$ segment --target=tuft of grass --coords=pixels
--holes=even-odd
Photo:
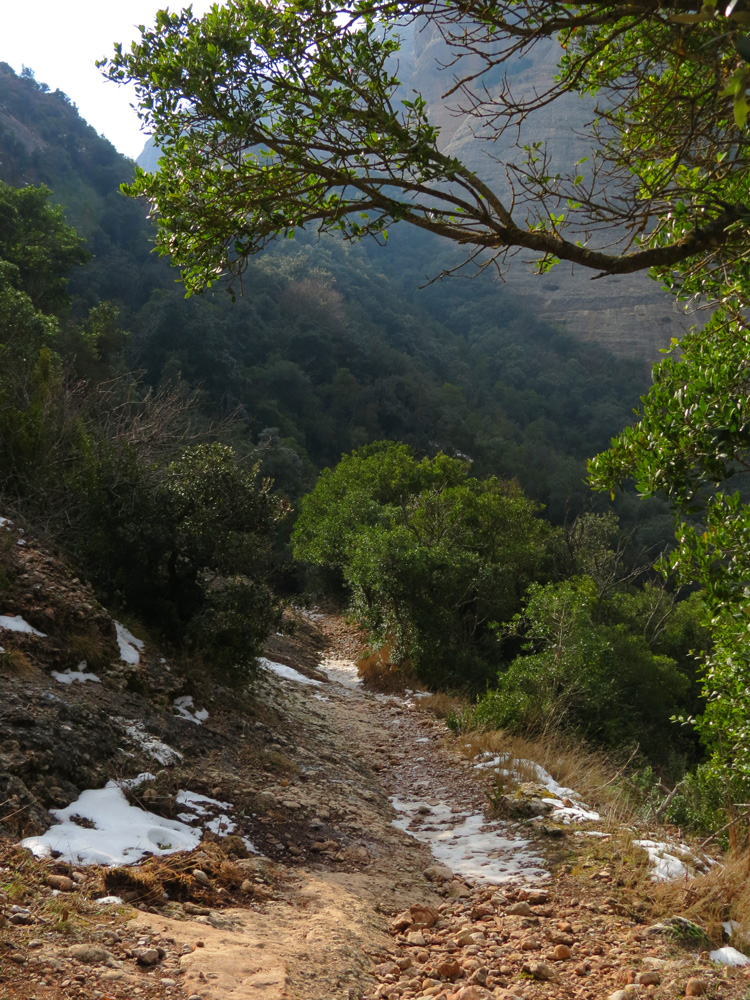
[[[0,654],[0,672],[13,676],[20,677],[25,677],[32,673],[34,669],[32,663],[22,651],[17,649],[4,649]]]
[[[599,811],[605,829],[617,829],[620,825],[634,823],[638,817],[638,805],[634,800],[632,790],[622,778],[629,762],[624,762],[600,749],[595,749],[567,734],[549,730],[535,736],[526,737],[497,730],[493,731],[473,731],[460,735],[458,739],[461,754],[472,759],[482,753],[507,754],[511,762],[507,769],[515,773],[515,778],[502,777],[503,794],[524,781],[539,781],[532,764],[537,764],[544,768],[558,784],[575,789],[589,806]]]
[[[419,699],[419,708],[439,719],[445,719],[457,715],[465,705],[465,701],[460,696],[453,694],[439,692],[427,695]]]
[[[652,909],[657,918],[678,914],[702,926],[711,940],[720,945],[723,935],[723,922],[733,920],[746,927],[750,927],[750,849],[733,852],[721,861],[713,864],[707,872],[689,880],[654,883],[651,889]],[[731,942],[741,950],[747,950],[750,942],[741,940]]]
[[[155,872],[146,868],[132,868],[123,866],[114,868],[107,871],[104,876],[104,885],[107,891],[113,895],[134,894],[133,899],[137,902],[151,905],[162,902],[164,890],[163,882]]]
[[[80,661],[84,661],[93,669],[103,667],[111,661],[115,652],[115,644],[109,639],[104,637],[95,625],[90,625],[84,628],[74,629],[68,633],[67,638],[70,648],[75,658]]]
[[[416,677],[408,661],[394,662],[392,643],[386,641],[381,646],[364,650],[358,658],[357,663],[358,672],[365,686],[381,693],[403,693],[407,687],[411,688],[419,686]]]

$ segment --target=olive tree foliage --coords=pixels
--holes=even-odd
[[[164,155],[154,175],[139,170],[128,192],[149,197],[160,224],[159,248],[181,266],[189,290],[200,290],[222,273],[240,274],[249,256],[275,237],[305,226],[341,230],[348,238],[384,237],[392,223],[405,221],[499,260],[514,250],[530,251],[544,268],[562,259],[603,273],[628,273],[653,267],[667,274],[683,266],[716,277],[745,257],[748,182],[745,89],[750,79],[741,51],[750,14],[747,2],[562,4],[550,2],[437,2],[429,4],[375,0],[304,2],[300,0],[230,0],[201,17],[160,10],[152,27],[141,26],[141,38],[101,64],[110,80],[135,82],[140,115]],[[448,47],[445,99],[474,121],[474,131],[489,144],[567,92],[596,95],[591,134],[598,153],[586,165],[551,164],[541,146],[491,172],[508,175],[508,190],[441,150],[440,135],[421,94],[405,93],[399,78],[399,40],[405,29],[437,28]],[[514,93],[503,77],[504,68],[550,38],[560,43],[560,71],[550,87],[524,95]],[[624,237],[613,246],[613,227]]]
[[[492,477],[481,481],[468,475],[468,463],[442,454],[417,461],[407,445],[379,442],[344,456],[335,468],[323,471],[314,490],[303,500],[293,536],[295,556],[308,562],[339,570],[350,591],[355,614],[368,630],[375,646],[389,645],[397,661],[411,666],[426,683],[468,685],[483,681],[495,672],[500,652],[490,622],[516,613],[528,584],[538,574],[550,528],[538,516],[538,508],[516,485]]]

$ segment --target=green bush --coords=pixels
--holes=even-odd
[[[637,747],[651,760],[669,767],[677,749],[694,760],[698,752],[695,738],[669,720],[696,705],[696,683],[694,661],[687,653],[678,659],[666,654],[680,646],[675,627],[660,630],[647,641],[643,626],[663,599],[663,591],[653,586],[612,594],[603,601],[593,579],[585,576],[547,585],[531,584],[527,593],[524,610],[506,626],[505,631],[523,635],[525,648],[497,678],[496,685],[480,698],[465,723],[477,727],[539,732],[551,727],[568,727],[587,739],[613,747]],[[692,635],[700,612],[694,599],[677,606],[682,628]]]
[[[440,454],[418,461],[407,446],[383,441],[343,457],[334,470],[324,470],[313,492],[304,498],[293,537],[296,558],[340,571],[350,591],[353,611],[368,631],[374,648],[388,643],[397,661],[410,664],[422,681],[435,685],[478,685],[494,671],[500,651],[489,623],[500,616],[508,617],[519,607],[523,592],[542,562],[549,527],[537,516],[539,508],[524,495],[518,485],[493,478],[480,480],[469,477],[469,463]]]

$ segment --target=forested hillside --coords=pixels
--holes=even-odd
[[[693,730],[669,726],[671,717],[695,717],[703,708],[695,653],[710,646],[701,598],[658,581],[650,561],[665,545],[671,522],[664,506],[620,494],[617,518],[585,483],[585,462],[628,423],[647,378],[646,358],[625,359],[574,335],[575,314],[552,324],[538,299],[516,295],[491,273],[433,281],[456,262],[455,248],[426,233],[397,231],[382,240],[358,242],[299,229],[264,249],[230,281],[220,278],[188,298],[175,270],[153,252],[155,236],[145,205],[118,192],[135,168],[84,123],[65,96],[3,66],[0,76],[0,197],[5,239],[0,243],[3,349],[0,491],[5,510],[37,527],[63,548],[110,606],[123,608],[189,659],[237,686],[254,673],[265,639],[282,625],[282,598],[310,586],[344,596],[368,633],[370,672],[385,683],[414,680],[435,688],[457,688],[481,700],[451,714],[454,730],[489,727],[535,732],[555,727],[615,749],[625,746],[675,780],[705,754]]]
[[[512,294],[497,280],[456,279],[422,287],[450,257],[451,249],[427,236],[394,233],[386,249],[367,244],[353,245],[302,234],[256,258],[234,303],[221,287],[186,301],[175,271],[151,252],[153,236],[143,205],[122,197],[117,187],[132,174],[132,165],[81,120],[63,93],[50,93],[28,75],[20,79],[6,65],[0,74],[0,179],[11,185],[46,184],[94,257],[70,277],[74,316],[104,299],[118,307],[120,328],[129,332],[119,367],[141,370],[146,384],[154,387],[177,380],[199,389],[206,419],[234,416],[231,438],[247,454],[260,449],[264,471],[273,476],[279,489],[295,497],[312,485],[316,471],[352,448],[382,438],[400,439],[429,454],[441,449],[470,456],[478,472],[513,476],[559,520],[593,501],[582,483],[585,458],[602,448],[626,421],[646,384],[646,363],[619,359],[594,344],[580,344],[569,324],[554,326],[535,315],[536,303]]]

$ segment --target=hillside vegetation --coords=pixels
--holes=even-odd
[[[584,460],[625,423],[644,370],[536,319],[531,308],[489,281],[417,286],[435,244],[411,235],[381,255],[379,248],[299,235],[253,261],[235,302],[220,285],[186,300],[169,267],[150,254],[150,228],[142,206],[116,193],[132,166],[82,122],[65,97],[5,68],[0,76],[4,231],[2,285],[4,304],[0,494],[4,510],[33,524],[70,554],[110,606],[119,607],[236,685],[245,682],[269,632],[280,627],[280,595],[309,586],[345,597],[370,634],[371,654],[386,675],[487,695],[451,722],[457,729],[486,726],[533,730],[560,725],[591,741],[624,748],[674,781],[704,753],[693,736],[668,721],[701,710],[693,650],[706,645],[697,598],[679,602],[647,569],[642,546],[664,543],[667,516],[654,504],[651,518],[626,494],[619,503],[626,535],[613,515],[598,514],[583,482]],[[287,541],[299,514],[294,536],[296,564]]]

